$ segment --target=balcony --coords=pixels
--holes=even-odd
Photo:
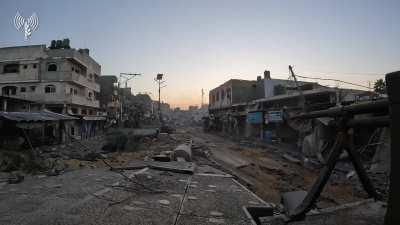
[[[99,104],[99,100],[91,100],[84,96],[67,94],[63,93],[19,93],[16,95],[10,95],[10,97],[20,98],[22,99],[48,104],[73,104],[90,107],[99,108],[100,102]]]
[[[108,102],[107,107],[110,108],[119,108],[120,106],[120,105],[119,101],[110,101],[112,102]]]
[[[86,106],[90,107],[99,108],[100,106],[99,100],[93,100],[86,98],[88,97],[77,95],[73,95],[67,94],[66,97],[70,99],[70,103],[73,104]]]
[[[49,71],[45,71],[41,76],[42,80],[47,81],[70,81],[93,90],[97,92],[100,92],[100,85],[93,80],[91,80],[81,74],[75,73],[77,72],[67,71],[55,71],[53,72]]]

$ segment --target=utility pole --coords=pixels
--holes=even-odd
[[[162,127],[163,123],[161,111],[161,88],[165,87],[167,85],[162,86],[160,85],[166,82],[164,81],[162,81],[163,75],[164,74],[157,74],[156,78],[155,79],[155,80],[158,84],[158,111],[159,119]]]
[[[304,113],[306,110],[306,104],[305,106],[306,102],[305,97],[299,85],[296,77],[293,71],[293,69],[291,65],[289,65],[289,70],[290,72],[292,77],[293,77],[296,87],[298,90],[300,98],[300,105],[302,106],[303,110]]]
[[[302,91],[299,86],[297,79],[293,71],[293,69],[291,65],[289,65],[289,70],[294,80],[296,86],[298,90],[300,98],[300,102],[299,102],[302,108],[302,111],[305,112],[306,112],[306,103],[305,96],[304,96]],[[303,142],[305,135],[303,131],[300,131],[298,138],[298,147],[302,146],[302,142]],[[303,125],[304,127],[304,124]]]
[[[128,81],[132,79],[137,76],[141,76],[141,74],[131,73],[120,73],[120,75],[118,85],[118,90],[120,94],[120,121],[123,122],[124,105],[125,95],[123,91],[121,90],[120,83],[121,83],[123,78],[125,79],[125,88],[128,88]]]
[[[141,76],[141,74],[131,73],[120,73],[120,80],[122,80],[122,78],[125,78],[125,88],[129,87],[128,86],[127,84],[129,80],[133,79],[136,76]]]

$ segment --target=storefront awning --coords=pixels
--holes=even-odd
[[[83,116],[82,119],[88,121],[101,121],[106,120],[106,117],[100,116]]]
[[[0,112],[0,120],[7,120],[19,122],[42,122],[51,121],[70,120],[74,120],[78,119],[78,118],[66,115],[56,113],[45,110],[44,111],[36,112]]]

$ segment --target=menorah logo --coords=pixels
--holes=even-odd
[[[14,25],[16,29],[22,32],[24,32],[25,40],[28,40],[32,34],[32,32],[36,30],[38,26],[39,22],[39,20],[36,14],[37,13],[33,13],[28,19],[26,19],[22,16],[21,16],[19,12],[17,12],[14,18]]]

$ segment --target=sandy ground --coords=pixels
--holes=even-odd
[[[294,163],[282,157],[283,153],[278,150],[273,150],[264,148],[248,147],[241,146],[238,142],[213,134],[205,133],[198,129],[186,129],[187,134],[193,138],[194,142],[199,144],[210,151],[217,161],[237,174],[250,181],[253,185],[251,188],[254,192],[266,201],[276,203],[280,203],[280,197],[282,192],[293,191],[302,189],[307,190],[309,189],[318,176],[319,171],[308,169],[297,163]],[[323,192],[317,205],[322,208],[356,201],[361,198],[356,195],[350,182],[342,179],[338,183],[337,179],[330,179]]]

